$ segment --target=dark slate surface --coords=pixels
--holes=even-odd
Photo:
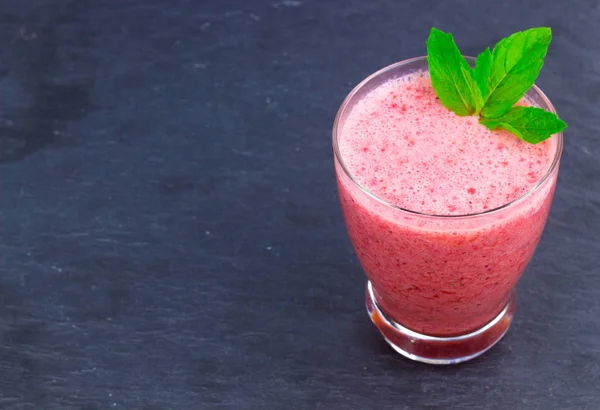
[[[0,409],[88,410],[103,409],[405,409],[421,407],[507,409],[596,409],[600,400],[600,118],[600,8],[596,1],[444,1],[204,0],[2,0],[0,12]],[[424,41],[432,24],[454,33],[466,53],[473,54],[513,31],[536,25],[552,25],[556,37],[539,82],[569,124],[558,189],[548,226],[537,253],[520,285],[519,313],[508,336],[484,357],[457,367],[436,368],[407,361],[386,347],[362,308],[364,279],[346,235],[334,188],[330,131],[336,108],[352,86],[373,71],[392,62],[424,53]]]

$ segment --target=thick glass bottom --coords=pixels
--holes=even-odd
[[[516,306],[516,293],[514,289],[508,303],[502,311],[491,321],[481,328],[470,333],[458,336],[446,337],[431,336],[415,332],[389,319],[379,306],[376,300],[370,280],[367,284],[366,297],[366,307],[372,321],[392,348],[402,355],[410,359],[421,362],[441,365],[461,363],[472,359],[482,354],[496,344],[506,333],[512,322]]]

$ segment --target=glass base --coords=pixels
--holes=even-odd
[[[512,322],[516,306],[516,292],[513,290],[508,303],[498,316],[481,328],[468,334],[458,336],[446,337],[430,336],[413,331],[389,319],[377,304],[370,280],[367,284],[366,297],[366,307],[372,321],[392,348],[402,355],[413,360],[430,364],[444,365],[461,363],[472,359],[482,354],[496,344],[506,333]]]

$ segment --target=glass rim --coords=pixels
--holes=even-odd
[[[520,203],[537,191],[547,181],[559,164],[563,149],[563,131],[553,135],[557,136],[557,143],[554,158],[549,168],[540,180],[535,183],[529,190],[510,202],[504,204],[489,210],[474,213],[454,215],[434,214],[416,211],[398,206],[380,197],[372,192],[357,181],[348,169],[339,150],[338,137],[339,124],[341,117],[346,111],[350,102],[353,101],[356,95],[364,86],[377,77],[390,71],[408,64],[418,61],[426,60],[427,56],[419,56],[400,61],[387,66],[373,73],[356,85],[343,101],[338,110],[334,122],[332,132],[332,141],[335,157],[345,174],[350,180],[354,184],[365,194],[388,208],[413,215],[417,216],[441,219],[459,219],[470,218],[498,213],[504,210]],[[540,98],[550,112],[557,114],[555,109],[551,102],[541,89],[534,84],[527,92],[534,91]],[[468,60],[474,61],[476,58],[469,56],[463,56]]]

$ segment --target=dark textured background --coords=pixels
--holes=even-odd
[[[600,7],[597,1],[492,1],[170,0],[1,0],[0,17],[0,409],[82,410],[107,409],[405,409],[421,407],[507,409],[597,409],[600,402],[600,137]],[[409,362],[388,349],[363,310],[364,279],[346,235],[334,186],[329,132],[339,103],[358,81],[384,65],[424,53],[424,41],[432,24],[454,33],[465,54],[473,54],[512,32],[536,25],[551,25],[556,35],[539,82],[569,125],[556,198],[543,240],[519,287],[518,316],[506,338],[485,356],[461,366],[440,368]]]

